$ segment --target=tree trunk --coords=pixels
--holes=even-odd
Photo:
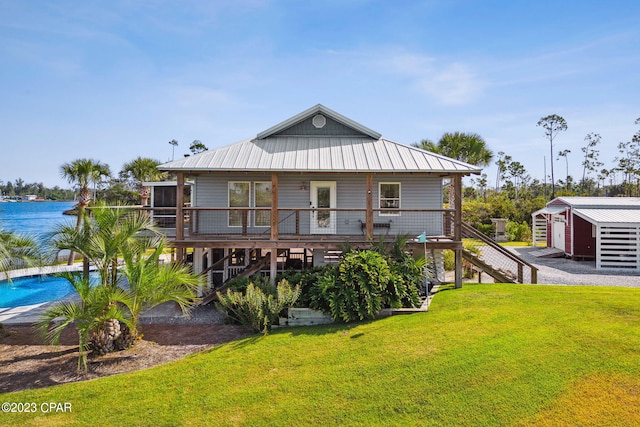
[[[93,333],[90,339],[90,346],[92,350],[101,355],[103,355],[114,351],[115,347],[114,342],[120,337],[122,333],[119,320],[113,319],[108,319]]]
[[[90,341],[90,348],[98,354],[102,355],[117,351],[121,351],[129,348],[133,345],[137,338],[137,333],[131,330],[124,324],[115,319],[107,319],[92,335]]]
[[[84,207],[81,207],[80,202],[77,206],[77,215],[76,230],[80,230],[81,226],[82,226],[82,222],[84,211]],[[67,265],[71,266],[74,262],[75,258],[75,253],[71,250],[68,256],[68,260]]]
[[[141,200],[141,205],[143,206],[147,206],[151,193],[151,188],[140,184],[139,189],[139,193]]]

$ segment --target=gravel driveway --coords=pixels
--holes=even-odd
[[[546,284],[586,285],[603,286],[619,286],[640,288],[640,272],[635,272],[616,270],[596,270],[595,265],[595,261],[576,261],[563,258],[546,258],[533,256],[532,253],[540,249],[538,248],[526,247],[506,247],[526,261],[538,267],[538,283]]]

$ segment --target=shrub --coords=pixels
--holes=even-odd
[[[227,289],[239,292],[244,292],[247,288],[250,283],[252,283],[256,286],[261,287],[269,286],[271,283],[268,277],[257,274],[249,277],[237,277],[230,279],[227,285]]]
[[[317,277],[317,281],[308,289],[308,295],[306,298],[309,302],[308,306],[312,309],[321,311],[327,314],[331,314],[331,301],[335,293],[338,288],[337,284],[338,278],[338,269],[336,265],[331,265],[330,268],[326,268],[323,273]]]
[[[418,307],[422,304],[421,297],[421,293],[424,294],[425,273],[426,259],[422,258],[416,260],[410,259],[413,263],[409,266],[401,264],[392,264],[392,271],[401,278],[404,286],[399,296],[400,307]]]
[[[373,319],[382,307],[383,298],[382,294],[392,276],[388,263],[382,255],[373,251],[367,250],[348,252],[339,263],[337,277],[333,283],[328,278],[323,294],[329,299],[330,313],[334,320],[347,322],[368,319]]]
[[[455,253],[451,250],[447,249],[443,250],[444,269],[447,271],[451,271],[455,269]]]
[[[528,224],[524,221],[521,223],[509,221],[506,225],[505,230],[507,236],[510,241],[516,241],[531,242],[532,238],[531,230]]]
[[[300,296],[296,302],[295,306],[300,307],[308,307],[321,310],[317,307],[314,307],[322,298],[317,282],[326,274],[336,274],[336,266],[332,265],[327,265],[323,266],[318,266],[301,271],[289,270],[278,276],[277,281],[285,279],[293,286],[299,286],[301,291]],[[321,301],[318,306],[322,306]]]
[[[405,251],[406,238],[398,237],[394,243],[388,245],[383,242],[375,245],[373,250],[353,250],[346,248],[343,256],[338,265],[328,265],[301,272],[287,271],[282,276],[299,285],[303,291],[296,305],[319,310],[332,316],[335,321],[349,322],[356,320],[372,319],[384,307],[415,307],[421,304],[420,293],[424,280],[424,270],[426,261],[422,258],[416,260]]]
[[[494,233],[494,225],[492,224],[477,224],[477,230],[481,232],[483,234],[489,237],[493,237]]]
[[[425,277],[425,270],[426,260],[423,258],[415,259],[407,253],[406,248],[407,239],[406,236],[397,236],[392,245],[388,247],[382,242],[373,249],[385,256],[390,268],[392,276],[383,292],[383,305],[389,307],[395,308],[404,307],[415,307],[420,305],[420,293]]]
[[[286,280],[282,280],[277,287],[263,285],[259,286],[249,283],[244,292],[229,290],[225,293],[217,292],[218,302],[217,307],[231,318],[257,332],[261,332],[266,335],[273,325],[277,323],[281,312],[292,306],[300,295],[300,289],[297,285],[294,289]]]

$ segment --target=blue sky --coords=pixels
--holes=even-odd
[[[299,1],[295,0],[141,1],[0,1],[0,94],[0,180],[33,182],[70,187],[59,175],[59,165],[85,156],[107,162],[115,173],[138,155],[168,161],[173,153],[168,141],[177,139],[176,159],[198,138],[211,149],[250,137],[314,105],[320,103],[396,141],[411,144],[425,138],[436,140],[445,132],[459,131],[480,133],[495,154],[501,150],[523,164],[531,176],[543,180],[544,156],[549,163],[549,145],[536,121],[553,113],[564,117],[570,128],[556,139],[556,151],[570,148],[569,173],[581,178],[581,151],[586,133],[595,132],[602,136],[601,159],[610,168],[620,141],[629,141],[640,126],[633,123],[640,115],[640,1],[401,1],[347,0]],[[555,163],[556,178],[565,176],[566,169],[564,159]],[[495,167],[487,168],[490,183],[495,181]]]

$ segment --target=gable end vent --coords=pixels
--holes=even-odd
[[[327,121],[326,120],[325,116],[321,114],[316,114],[312,119],[312,123],[314,127],[319,129],[324,127],[325,126]]]

